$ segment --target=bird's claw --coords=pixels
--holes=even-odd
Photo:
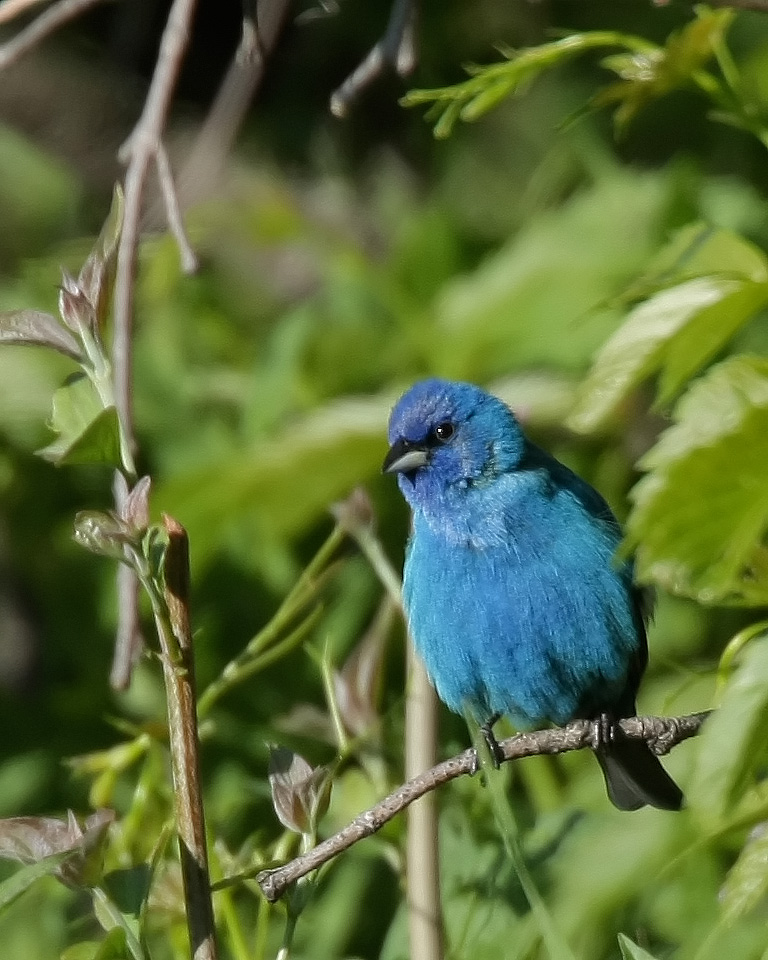
[[[493,732],[492,728],[499,716],[495,716],[485,724],[481,725],[480,729],[488,749],[494,768],[498,769],[501,763],[504,759],[504,754]]]
[[[616,739],[616,724],[613,718],[610,714],[603,712],[592,722],[592,733],[593,749],[597,750],[611,746]]]

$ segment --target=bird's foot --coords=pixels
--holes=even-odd
[[[504,758],[503,752],[493,732],[493,726],[499,718],[498,713],[480,726],[480,731],[487,746],[494,768],[498,769]],[[480,770],[480,761],[476,748],[472,776]]]
[[[610,714],[603,712],[592,722],[592,748],[596,750],[609,747],[614,743],[617,737],[617,726],[615,720]]]

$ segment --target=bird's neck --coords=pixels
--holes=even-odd
[[[450,485],[437,494],[412,503],[414,532],[423,526],[429,529],[432,535],[452,544],[482,549],[502,543],[506,538],[504,513],[490,487],[462,487],[458,485]]]

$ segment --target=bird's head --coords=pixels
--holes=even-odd
[[[382,468],[385,473],[397,473],[401,492],[412,506],[435,507],[449,496],[474,487],[488,485],[498,476],[515,468],[523,454],[525,439],[513,414],[503,402],[475,385],[438,379],[430,379],[415,384],[395,405],[389,421],[389,450]]]

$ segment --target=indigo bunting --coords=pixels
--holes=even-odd
[[[417,383],[394,405],[389,424],[390,448],[383,465],[384,473],[396,473],[400,490],[412,509],[412,529],[406,554],[403,595],[411,636],[441,700],[457,714],[469,710],[494,748],[492,725],[505,714],[520,731],[582,718],[596,721],[602,734],[595,752],[604,774],[608,796],[617,808],[630,811],[647,804],[664,809],[680,809],[683,794],[644,741],[623,738],[613,721],[635,715],[635,695],[647,661],[646,611],[641,591],[633,584],[633,563],[614,560],[622,530],[601,495],[559,461],[527,439],[511,410],[500,400],[472,384],[433,379]]]

